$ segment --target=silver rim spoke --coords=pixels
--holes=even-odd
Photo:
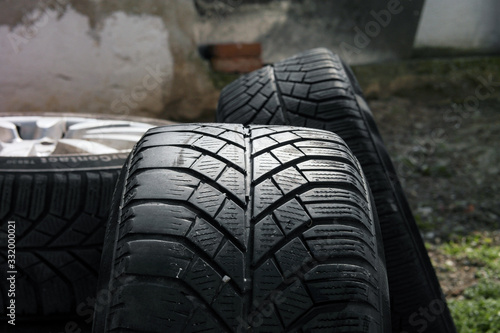
[[[147,123],[118,120],[104,120],[92,118],[76,117],[13,116],[11,117],[0,117],[0,156],[18,156],[16,157],[65,155],[76,154],[104,154],[128,152],[147,130],[155,126]]]

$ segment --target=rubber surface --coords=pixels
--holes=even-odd
[[[13,327],[7,323],[6,308],[12,298],[16,302],[16,331],[70,331],[87,330],[91,321],[96,294],[97,279],[105,228],[113,192],[119,172],[128,155],[127,153],[96,155],[62,155],[43,157],[0,157],[0,272],[12,271],[9,260],[15,255],[16,287],[15,296],[8,295],[10,286],[5,280],[0,285],[0,332],[6,326],[10,332]],[[100,120],[123,120],[123,117],[108,115],[27,112],[17,113],[6,112],[1,117],[15,116],[50,117],[79,117]],[[9,220],[15,223],[16,246],[15,253],[7,251],[7,233]],[[128,121],[146,123],[155,126],[172,124],[166,121],[139,117],[127,117]]]
[[[0,233],[2,248],[0,252],[0,272],[13,271],[7,265],[7,221],[15,221],[16,248],[15,253],[16,286],[15,295],[17,323],[24,320],[41,321],[50,321],[60,318],[72,319],[71,315],[78,317],[77,308],[89,310],[93,304],[87,304],[87,298],[95,296],[98,271],[106,221],[113,192],[119,171],[126,158],[127,154],[112,154],[114,155],[73,156],[42,158],[0,158]],[[8,319],[5,310],[11,297],[7,297],[8,284],[3,282],[0,285],[0,300],[2,321]]]
[[[107,228],[98,289],[109,295],[109,301],[103,311],[95,311],[94,332],[390,332],[388,290],[380,231],[367,184],[358,163],[342,140],[331,132],[292,127],[250,126],[215,124],[164,126],[150,130],[136,146],[120,175]]]
[[[243,76],[223,89],[219,101],[217,113],[218,121],[227,123],[292,125],[323,129],[334,132],[344,139],[360,162],[373,193],[381,225],[386,258],[391,299],[392,326],[394,332],[456,332],[455,328],[437,279],[419,232],[393,166],[360,88],[350,69],[344,65],[338,56],[325,49],[314,49]]]

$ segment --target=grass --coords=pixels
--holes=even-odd
[[[459,238],[438,246],[436,250],[446,255],[452,256],[459,262],[464,262],[471,266],[477,267],[476,276],[476,283],[472,286],[466,289],[460,296],[453,298],[448,301],[458,332],[463,333],[496,333],[500,332],[500,242],[491,233],[477,233],[460,239]]]

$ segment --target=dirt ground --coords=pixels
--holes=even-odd
[[[500,76],[500,57],[466,58],[418,60],[382,65],[359,66],[354,68],[395,166],[425,241],[446,295],[450,297],[459,297],[465,289],[476,282],[477,268],[468,260],[458,260],[437,250],[439,245],[450,240],[456,241],[475,232],[493,234],[492,238],[496,245],[500,244]]]

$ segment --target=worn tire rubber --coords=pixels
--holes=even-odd
[[[15,257],[17,271],[15,297],[17,326],[23,321],[53,321],[62,318],[72,319],[71,316],[77,317],[77,307],[81,304],[86,304],[86,297],[94,297],[97,283],[98,269],[104,236],[105,226],[113,191],[119,171],[128,154],[105,157],[114,158],[105,163],[101,160],[75,162],[70,165],[55,158],[48,159],[36,158],[0,158],[0,227],[3,247],[7,244],[7,221],[15,221],[16,242]],[[2,320],[7,320],[6,308],[11,297],[7,297],[8,285],[2,281],[0,297]],[[3,248],[0,253],[0,268],[2,272],[12,271],[7,264],[7,251]],[[24,167],[18,164],[11,169],[9,161],[25,162]],[[92,304],[86,306],[91,309]]]
[[[372,208],[371,195],[358,163],[342,140],[337,135],[325,131],[279,126],[250,126],[219,124],[195,124],[162,127],[150,130],[135,147],[121,173],[115,193],[106,234],[99,283],[99,292],[108,295],[107,301],[96,305],[93,332],[390,332],[388,289],[378,222]]]
[[[274,124],[304,126],[332,131],[342,137],[359,160],[373,193],[380,221],[387,264],[391,301],[392,327],[394,332],[455,332],[456,330],[438,281],[418,229],[391,161],[360,88],[350,68],[343,63],[338,56],[322,48],[308,51],[243,76],[223,89],[218,103],[217,118],[218,122],[252,124]],[[428,318],[421,311],[432,311]]]
[[[66,324],[72,320],[81,328],[90,328],[105,226],[113,193],[119,173],[129,153],[95,155],[65,155],[42,157],[0,157],[0,270],[3,274],[9,271],[17,271],[15,297],[8,296],[9,285],[4,279],[0,284],[0,329],[9,327],[6,309],[11,298],[15,300],[16,310],[16,329],[25,326],[33,331],[45,325],[58,323],[57,332],[63,331]],[[7,247],[7,221],[15,221],[15,270],[9,267]],[[144,118],[128,117],[134,121],[163,125],[167,122]],[[40,117],[49,116],[76,116],[69,114],[24,114],[4,114],[3,116],[27,115]],[[76,115],[99,119],[121,119],[100,115]]]

